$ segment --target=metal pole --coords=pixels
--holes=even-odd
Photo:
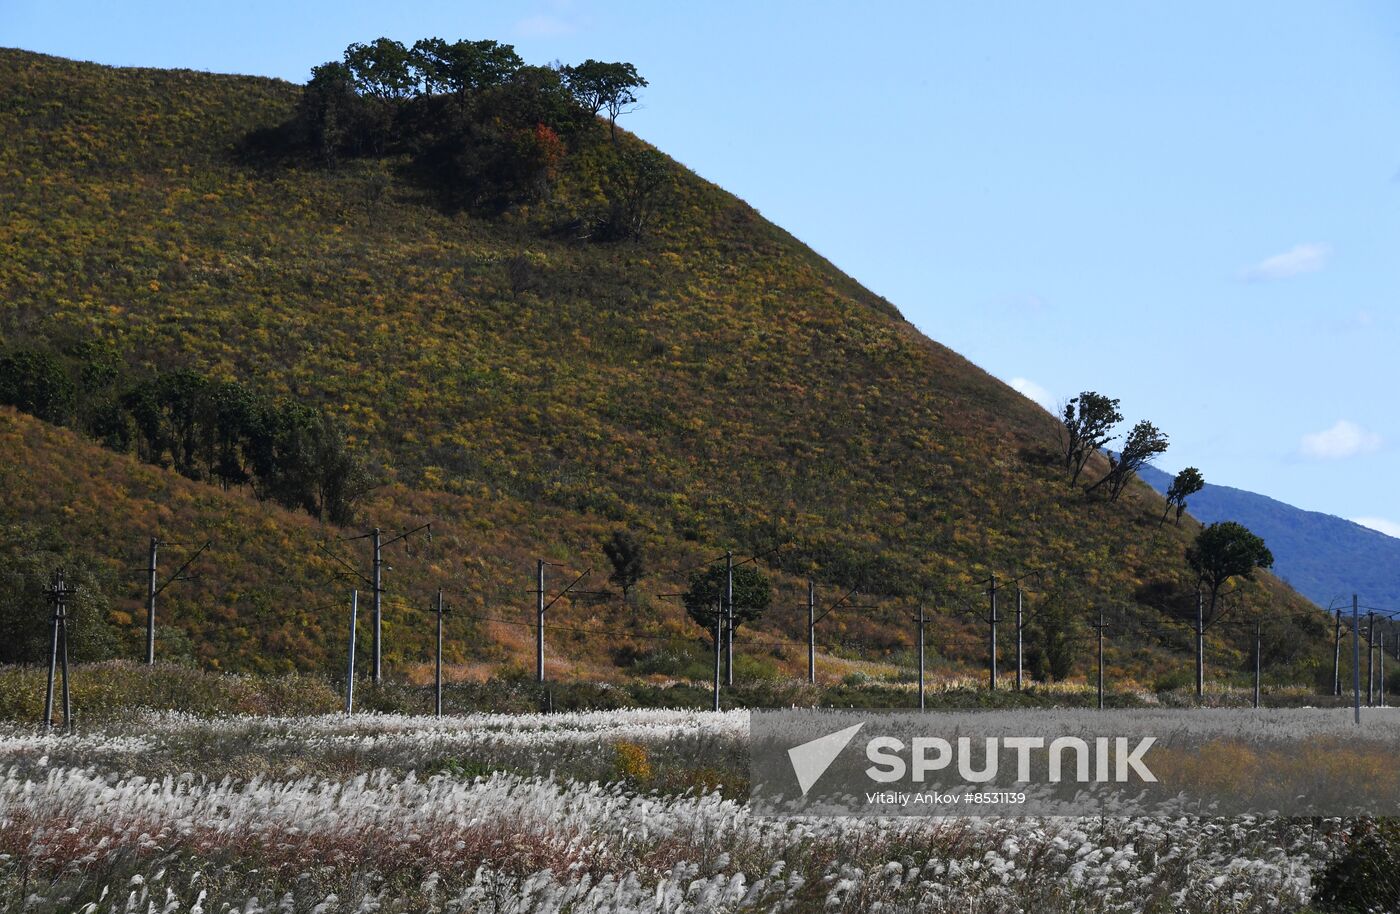
[[[997,660],[997,598],[996,577],[993,573],[990,578],[990,610],[991,608],[989,643],[989,691],[996,692],[998,668]]]
[[[157,560],[159,543],[157,537],[151,537],[149,543],[148,580],[146,643],[146,663],[150,665],[155,663],[155,621],[157,590]]]
[[[717,600],[715,607],[714,642],[713,700],[713,710],[717,712],[720,710],[721,669],[722,619],[722,610]]]
[[[926,620],[922,603],[919,607],[918,624],[918,672],[919,706],[921,711],[926,709],[926,696],[925,675],[926,671],[925,654],[925,626]]]
[[[1204,618],[1203,597],[1198,588],[1195,626],[1196,640],[1196,693],[1199,701],[1204,698]]]
[[[1342,610],[1339,606],[1336,610],[1334,637],[1334,677],[1333,692],[1334,696],[1340,696],[1342,692],[1340,673],[1342,634]]]
[[[1352,630],[1353,664],[1354,716],[1355,723],[1359,726],[1361,722],[1360,654],[1359,641],[1359,597],[1354,593],[1352,607]]]
[[[51,645],[46,692],[44,716],[44,727],[46,732],[50,732],[52,728],[52,712],[57,662],[59,627],[58,623],[59,617],[56,602],[51,617]],[[51,594],[56,594],[58,583],[62,581],[61,573],[55,575],[55,582],[51,590]]]
[[[1103,710],[1105,706],[1105,645],[1104,641],[1105,629],[1105,620],[1104,611],[1102,606],[1099,613],[1098,636],[1098,709]]]
[[[808,616],[808,683],[815,684],[815,585],[813,580],[809,578],[808,585],[807,612]]]
[[[70,695],[67,638],[68,632],[67,627],[66,604],[59,602],[59,630],[61,646],[62,697],[65,728],[69,734],[73,733],[74,728]]]
[[[1253,705],[1256,710],[1261,707],[1262,643],[1262,623],[1257,621],[1256,626]]]
[[[1018,584],[1017,591],[1016,618],[1016,674],[1015,687],[1018,692],[1023,689],[1023,592]]]
[[[544,634],[545,612],[545,562],[537,559],[537,633],[537,683],[545,683],[544,651],[545,647]]]
[[[1384,709],[1387,705],[1385,679],[1386,675],[1386,657],[1385,653],[1386,635],[1381,633],[1378,652],[1379,656],[1379,705]]]
[[[731,550],[726,552],[726,590],[725,594],[726,614],[726,659],[725,664],[727,685],[732,687],[734,682],[733,657],[734,631],[735,618],[733,596],[733,555]]]
[[[436,610],[437,614],[436,639],[435,688],[435,716],[440,717],[442,713],[442,659],[443,637],[443,623],[444,607],[442,590],[437,590]]]
[[[1366,669],[1367,681],[1367,707],[1373,707],[1375,702],[1374,651],[1374,612],[1368,612],[1367,659]]]
[[[353,714],[355,671],[358,594],[358,589],[352,590],[352,594],[349,623],[349,645],[347,661],[347,675],[345,705],[345,714]]]
[[[377,685],[381,679],[382,641],[382,558],[380,529],[376,527],[372,532],[372,545],[373,553],[372,572],[373,594],[372,671],[372,680]]]

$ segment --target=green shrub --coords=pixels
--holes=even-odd
[[[1321,911],[1339,914],[1362,914],[1400,911],[1400,820],[1394,818],[1360,820],[1354,826],[1346,849],[1327,865],[1317,880],[1314,895],[1314,902]]]

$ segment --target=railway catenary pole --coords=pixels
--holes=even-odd
[[[1198,587],[1195,622],[1196,660],[1196,693],[1198,700],[1204,699],[1204,615],[1203,596]]]
[[[1336,697],[1342,695],[1342,689],[1340,677],[1341,661],[1342,629],[1342,609],[1337,607],[1335,617],[1334,641],[1333,693]]]
[[[926,709],[926,673],[925,650],[925,637],[926,619],[924,607],[921,603],[918,608],[917,624],[918,628],[918,677],[919,707],[921,711]]]
[[[145,661],[147,665],[153,665],[155,661],[155,622],[156,602],[158,590],[157,585],[157,562],[159,543],[157,537],[153,536],[149,539],[147,605],[146,636],[146,652]]]
[[[347,715],[353,714],[355,673],[358,596],[358,589],[352,589],[349,620],[349,644],[347,660],[347,669],[345,703],[345,711]]]
[[[814,580],[809,578],[807,590],[807,602],[808,680],[809,684],[815,684],[815,627],[816,621],[815,617],[816,597]]]
[[[1257,710],[1261,705],[1262,646],[1262,623],[1256,620],[1255,633],[1254,672],[1253,707]]]
[[[718,600],[714,607],[715,612],[714,633],[713,703],[711,709],[717,713],[720,709],[722,634],[722,608]]]
[[[1381,633],[1378,651],[1379,655],[1379,705],[1383,708],[1387,707],[1386,690],[1386,656],[1385,652],[1386,636],[1384,632]]]
[[[443,666],[444,603],[442,590],[438,589],[436,597],[436,641],[435,664],[435,717],[441,717],[442,711]]]
[[[1019,693],[1023,688],[1023,632],[1024,628],[1023,603],[1023,593],[1022,589],[1018,583],[1016,591],[1016,669],[1015,688]]]
[[[725,662],[726,684],[732,688],[734,682],[734,641],[735,613],[733,587],[733,551],[726,551],[725,615]]]
[[[1367,707],[1373,707],[1375,703],[1374,650],[1375,639],[1374,635],[1375,623],[1375,612],[1367,612],[1367,651],[1366,666],[1367,688]]]
[[[1103,710],[1105,706],[1105,630],[1106,626],[1104,610],[1101,605],[1099,613],[1099,622],[1097,627],[1098,655],[1098,680],[1097,687],[1098,709]]]
[[[997,647],[998,649],[997,632],[998,617],[997,612],[997,587],[996,576],[994,572],[989,577],[990,583],[989,592],[990,598],[989,647],[989,691],[995,692],[997,688],[998,668]]]
[[[44,714],[45,732],[51,732],[53,725],[53,706],[55,678],[61,668],[62,682],[62,698],[65,728],[69,733],[73,731],[68,659],[67,600],[77,589],[68,587],[64,577],[64,571],[61,567],[55,571],[53,582],[48,589],[48,601],[53,607],[51,618],[51,644]]]
[[[372,553],[372,680],[376,685],[381,681],[382,667],[382,597],[383,593],[382,580],[382,538],[380,528],[376,527],[371,533]]]
[[[211,545],[210,540],[204,543],[163,583],[158,583],[157,572],[157,562],[159,547],[171,543],[163,543],[153,536],[149,541],[147,575],[145,664],[153,665],[155,661],[156,627],[156,608],[158,596],[168,587],[177,581],[186,580],[184,573]]]
[[[1352,632],[1354,720],[1356,725],[1361,725],[1360,652],[1359,595],[1353,594],[1352,607]]]
[[[545,683],[545,669],[544,654],[545,648],[544,631],[546,607],[545,602],[545,561],[540,558],[537,562],[536,589],[536,642],[537,652],[536,675],[537,683]]]

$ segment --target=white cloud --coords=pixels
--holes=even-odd
[[[1302,435],[1300,450],[1303,456],[1313,459],[1340,459],[1374,452],[1381,446],[1382,440],[1380,436],[1348,420],[1340,419],[1330,428],[1323,431]]]
[[[1302,274],[1320,271],[1325,267],[1332,253],[1331,246],[1325,243],[1300,243],[1287,251],[1264,259],[1241,270],[1240,277],[1247,281],[1270,281],[1288,278]]]
[[[1357,517],[1350,519],[1355,523],[1377,531],[1392,537],[1400,538],[1400,522],[1376,517]]]
[[[1023,395],[1040,405],[1048,411],[1053,411],[1054,400],[1050,392],[1040,385],[1024,377],[1014,377],[1008,382],[1011,387]]]

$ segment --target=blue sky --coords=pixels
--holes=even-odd
[[[1084,388],[1119,396],[1129,421],[1149,417],[1172,436],[1163,469],[1198,465],[1210,481],[1259,491],[1303,507],[1400,528],[1400,414],[1395,407],[1400,311],[1400,7],[1391,3],[1082,3],[550,2],[73,3],[6,0],[0,6],[0,44],[123,65],[176,66],[303,79],[354,40],[489,37],[513,43],[529,62],[630,59],[652,84],[624,125],[743,198],[896,305],[923,331],[1051,405]]]

